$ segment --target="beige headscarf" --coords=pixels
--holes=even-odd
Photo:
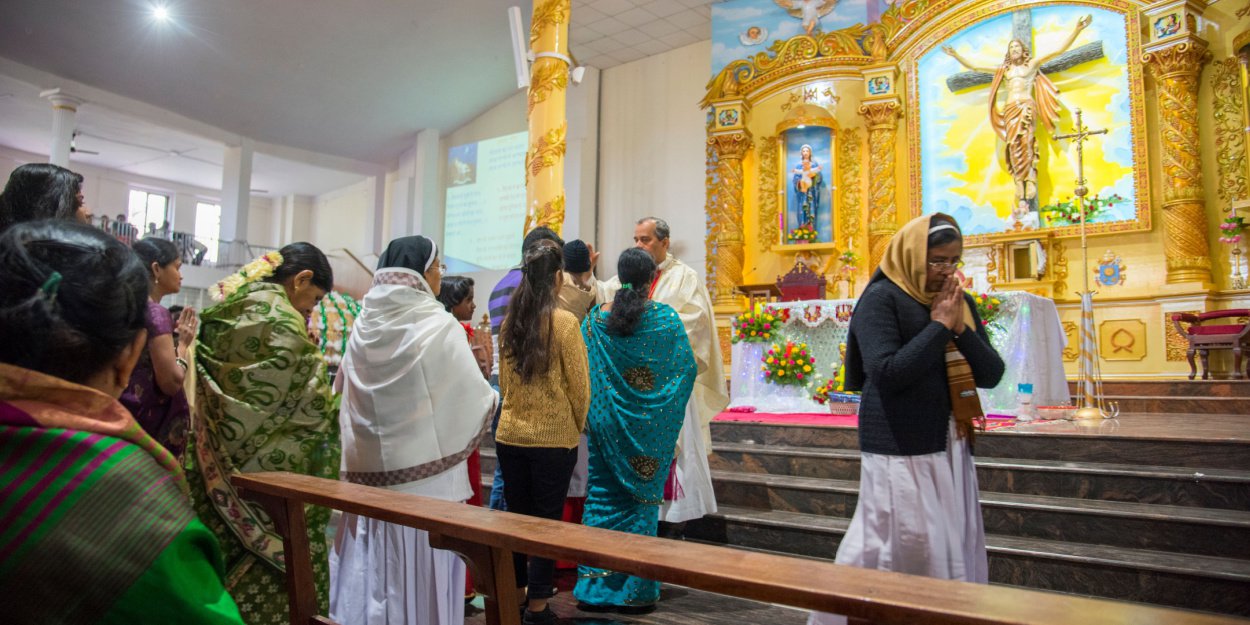
[[[936,213],[918,217],[907,223],[890,241],[881,261],[880,268],[887,278],[914,299],[928,307],[932,306],[934,294],[926,292],[928,237],[931,229],[949,224],[962,234],[955,220],[948,215]],[[971,440],[975,429],[984,429],[984,417],[971,368],[952,340],[947,343],[945,360],[952,411],[959,436]],[[966,297],[964,298],[963,316],[966,331],[974,333],[978,327]]]
[[[963,236],[955,219],[941,212],[913,218],[891,239],[880,263],[880,268],[887,278],[914,299],[928,307],[932,306],[934,294],[926,291],[928,236],[933,222],[944,222],[953,226]],[[971,309],[964,300],[964,322],[969,330],[975,330],[975,324]]]

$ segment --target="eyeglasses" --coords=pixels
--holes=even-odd
[[[966,265],[961,259],[953,262],[948,262],[944,261],[940,262],[928,261],[928,265],[932,268],[939,271],[944,271],[957,270],[962,268]]]
[[[441,273],[446,273],[448,268],[446,264],[444,263],[439,263],[438,267],[439,267]]]

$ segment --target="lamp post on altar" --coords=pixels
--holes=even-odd
[[[1083,143],[1092,135],[1107,134],[1107,129],[1090,130],[1083,124],[1081,109],[1075,109],[1075,132],[1064,135],[1056,135],[1055,139],[1073,139],[1077,154],[1077,178],[1074,193],[1077,199],[1077,210],[1080,217],[1080,225],[1083,271],[1083,291],[1081,295],[1081,321],[1079,372],[1081,391],[1080,407],[1075,414],[1076,419],[1104,419],[1118,416],[1119,411],[1117,402],[1104,402],[1101,374],[1097,351],[1097,338],[1095,332],[1093,314],[1093,292],[1090,288],[1086,224],[1085,196],[1089,192],[1083,170]]]

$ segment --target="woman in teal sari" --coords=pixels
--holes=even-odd
[[[321,352],[308,336],[307,319],[319,300],[333,287],[332,271],[323,253],[308,243],[294,243],[253,262],[215,287],[214,297],[225,300],[201,313],[200,333],[194,348],[194,384],[191,431],[184,460],[197,514],[222,542],[227,570],[227,586],[239,605],[245,621],[251,625],[285,624],[289,618],[282,540],[258,504],[242,499],[230,483],[231,474],[265,471],[286,471],[331,479],[339,477],[340,448],[337,411]],[[309,507],[306,515],[320,613],[328,613],[328,557],[326,528],[330,510]]]
[[[622,284],[612,303],[593,309],[583,324],[591,374],[592,397],[587,426],[589,457],[589,482],[583,522],[587,526],[655,537],[665,484],[698,368],[678,314],[670,306],[650,300],[647,295],[657,269],[650,255],[639,248],[623,251],[617,266]],[[575,595],[580,610],[643,613],[653,610],[659,598],[660,582],[588,566],[579,566]]]

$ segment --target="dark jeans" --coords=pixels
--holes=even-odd
[[[561,521],[566,494],[577,459],[577,448],[548,448],[512,446],[496,441],[496,453],[504,478],[504,489],[509,512]],[[514,557],[514,569],[518,587],[527,586],[527,599],[543,599],[553,597],[554,560],[517,553]]]

